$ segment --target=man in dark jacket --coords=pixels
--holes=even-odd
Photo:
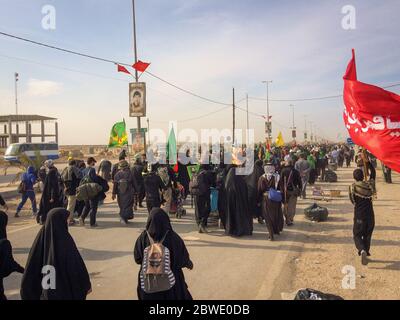
[[[284,211],[287,226],[293,225],[294,217],[296,213],[297,199],[301,194],[302,188],[302,180],[299,172],[294,168],[293,161],[289,158],[285,163],[285,165],[281,172],[281,177],[282,189],[281,191],[283,195]]]
[[[374,212],[372,199],[373,199],[374,190],[371,181],[364,181],[364,174],[362,169],[356,169],[353,174],[355,181],[355,183],[351,186],[349,191],[350,199],[354,206],[354,217],[353,234],[355,245],[358,251],[359,256],[361,256],[361,261],[363,265],[368,265],[368,256],[370,256],[370,250],[372,234],[375,226]]]
[[[73,216],[75,211],[76,201],[76,190],[79,185],[80,181],[82,177],[80,172],[76,165],[76,160],[69,160],[68,166],[63,171],[61,176],[65,187],[65,192],[67,199],[68,203],[67,205],[67,209],[70,213],[68,220],[69,225],[74,225],[75,223]]]
[[[165,187],[159,175],[156,173],[157,169],[157,164],[152,164],[150,173],[144,176],[144,185],[146,197],[146,203],[149,214],[153,207],[161,207],[161,198],[160,194]]]
[[[199,228],[199,233],[208,233],[207,223],[211,208],[210,199],[210,188],[215,185],[214,176],[210,170],[209,170],[207,165],[201,165],[199,172],[193,177],[192,186],[193,186],[192,191],[193,197],[194,195],[195,213],[196,221]]]
[[[36,176],[34,167],[31,166],[27,168],[27,172],[26,172],[22,175],[21,182],[24,186],[23,190],[22,191],[22,198],[17,208],[15,216],[17,219],[19,216],[19,214],[27,200],[30,199],[32,205],[32,209],[34,216],[37,213],[36,198],[34,190],[34,185],[36,182]]]
[[[88,166],[86,169],[86,174],[90,182],[99,184],[102,188],[102,191],[92,199],[85,200],[85,206],[83,210],[82,214],[80,218],[80,225],[83,226],[85,225],[85,220],[88,215],[90,216],[90,228],[96,228],[97,226],[96,219],[99,202],[106,198],[105,192],[109,190],[108,182],[96,174],[95,165],[96,161],[93,157],[89,157],[87,162]]]

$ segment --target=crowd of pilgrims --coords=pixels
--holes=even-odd
[[[182,268],[193,269],[193,264],[183,241],[173,230],[169,215],[174,214],[178,219],[186,213],[182,206],[191,192],[195,210],[195,219],[199,233],[208,233],[208,222],[212,205],[212,193],[218,197],[216,210],[226,234],[234,237],[251,236],[253,231],[253,220],[265,225],[270,240],[274,240],[283,230],[285,224],[289,227],[293,225],[296,212],[297,198],[306,198],[306,184],[314,184],[318,177],[323,180],[329,162],[335,162],[340,166],[349,165],[355,156],[353,149],[346,146],[317,145],[298,146],[291,148],[275,148],[268,150],[261,145],[256,145],[254,166],[250,175],[245,176],[235,173],[240,164],[219,165],[201,164],[191,180],[187,167],[191,164],[166,165],[156,164],[148,165],[144,154],[129,165],[125,151],[121,152],[118,162],[113,165],[109,160],[101,160],[96,169],[96,160],[90,156],[86,162],[70,159],[67,167],[60,173],[52,160],[47,160],[37,173],[31,166],[23,175],[24,187],[21,200],[14,217],[18,217],[26,201],[30,199],[34,216],[42,227],[33,244],[25,269],[13,260],[11,245],[6,236],[7,214],[0,212],[0,251],[1,255],[0,286],[0,299],[6,299],[2,280],[12,272],[22,272],[21,298],[26,300],[45,299],[84,299],[91,291],[90,278],[83,260],[67,228],[76,224],[84,226],[88,216],[92,229],[97,227],[96,217],[98,207],[106,197],[110,180],[112,183],[112,199],[118,202],[120,221],[124,225],[134,218],[135,211],[145,205],[149,213],[146,227],[135,243],[134,254],[135,262],[142,266],[145,248],[152,242],[161,240],[171,253],[171,269],[175,277],[175,284],[169,291],[149,294],[145,293],[138,277],[138,299],[192,299],[185,281]],[[77,189],[84,180],[101,185],[100,191],[92,199],[76,200]],[[52,265],[57,271],[57,286],[56,290],[42,288],[42,268],[46,265]],[[34,186],[37,182],[40,186],[42,195],[37,209]]]

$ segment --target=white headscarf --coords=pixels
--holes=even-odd
[[[264,170],[266,177],[268,181],[271,180],[272,176],[276,175],[275,174],[275,168],[272,164],[268,164],[264,166]]]

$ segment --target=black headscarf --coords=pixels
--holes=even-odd
[[[69,234],[67,220],[69,212],[62,208],[54,208],[49,213],[45,224],[39,232],[34,242],[30,252],[26,266],[26,271],[22,280],[21,289],[21,299],[26,300],[84,300],[91,286],[88,272],[81,256],[71,235]],[[45,265],[53,266],[56,271],[56,289],[43,289],[41,284],[43,276],[42,269]]]
[[[143,255],[145,248],[149,246],[150,242],[147,235],[147,231],[155,241],[159,241],[167,234],[163,243],[163,245],[169,249],[171,260],[171,269],[175,277],[175,284],[170,290],[162,292],[150,294],[146,294],[140,287],[140,269],[138,275],[138,284],[137,291],[139,300],[191,300],[192,298],[187,286],[182,269],[183,268],[193,266],[183,240],[173,230],[168,216],[165,211],[159,208],[153,208],[147,222],[146,230],[140,235],[135,244],[134,255],[136,263],[142,265],[143,261]]]
[[[0,301],[7,299],[4,294],[3,279],[9,276],[12,272],[16,272],[23,273],[24,269],[14,260],[12,253],[12,248],[11,244],[7,239],[6,228],[8,221],[8,217],[6,213],[0,210]]]
[[[5,212],[1,211],[0,212],[0,240],[3,239],[7,239],[6,227],[8,223],[8,216]]]
[[[159,241],[164,237],[167,232],[167,231],[171,231],[173,230],[171,225],[169,216],[167,214],[163,209],[159,208],[153,208],[148,218],[146,228],[147,231],[150,235],[155,241]]]

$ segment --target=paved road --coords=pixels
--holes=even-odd
[[[279,241],[273,242],[267,241],[266,227],[255,223],[255,231],[253,237],[235,238],[225,236],[223,232],[215,226],[209,235],[199,234],[195,227],[193,210],[188,206],[188,215],[182,220],[172,219],[174,229],[178,232],[185,241],[195,266],[193,271],[185,270],[185,274],[191,293],[195,299],[267,299],[272,297],[281,298],[273,290],[281,272],[284,268],[289,253],[301,251],[301,245],[292,243],[297,234],[291,230],[287,230],[279,237]],[[99,229],[91,229],[84,227],[72,227],[70,231],[85,261],[91,276],[93,292],[88,299],[136,299],[136,291],[138,267],[133,260],[133,249],[135,241],[145,225],[147,214],[144,210],[138,212],[133,222],[127,227],[119,225],[116,204],[107,199],[105,205],[100,208],[98,221]],[[9,228],[9,238],[13,245],[15,259],[24,266],[32,243],[39,229],[31,218],[23,218],[16,220],[12,218]],[[6,295],[11,299],[19,299],[19,291],[21,275],[15,273],[5,280]]]

